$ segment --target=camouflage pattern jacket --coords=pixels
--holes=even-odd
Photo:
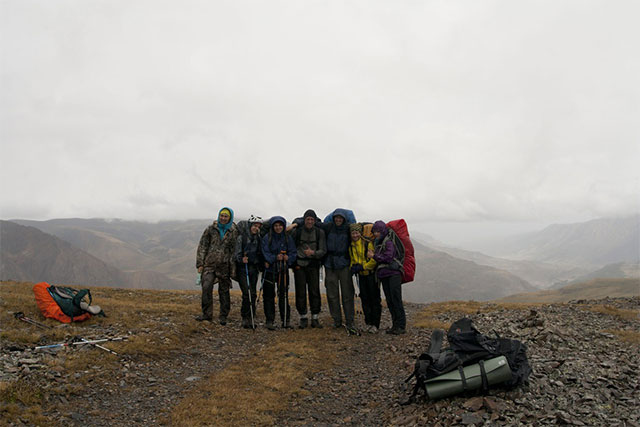
[[[214,270],[216,273],[233,277],[235,272],[234,250],[239,231],[235,223],[233,223],[229,230],[225,234],[223,239],[221,239],[217,220],[204,231],[200,240],[197,251],[196,268],[202,267],[207,270]]]

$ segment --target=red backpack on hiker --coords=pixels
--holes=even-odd
[[[404,219],[399,219],[388,222],[386,225],[394,231],[404,248],[397,248],[400,252],[404,249],[402,283],[413,282],[415,275],[415,270],[416,266],[414,248],[409,235],[408,227]]]

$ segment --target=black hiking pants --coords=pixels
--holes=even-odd
[[[284,324],[286,312],[286,315],[287,322],[290,322],[290,315],[291,313],[288,299],[289,277],[288,270],[283,272],[266,272],[263,290],[264,300],[264,308],[266,320],[273,322],[275,319],[275,301],[276,289],[277,287],[278,301],[278,306],[281,320]]]
[[[392,327],[396,329],[406,329],[406,318],[402,298],[402,276],[399,274],[381,279],[382,285],[386,300],[392,319]]]
[[[360,296],[366,325],[372,325],[379,329],[381,316],[381,304],[380,287],[375,275],[373,273],[366,275],[358,275]]]
[[[257,266],[243,263],[237,263],[237,271],[238,281],[242,294],[241,315],[243,319],[251,319],[251,310],[253,310],[254,320],[256,313],[256,302],[257,294],[256,289],[259,272]],[[247,284],[247,271],[249,281]]]
[[[312,314],[319,314],[321,309],[321,298],[319,282],[319,267],[313,266],[306,266],[302,267],[296,267],[294,271],[295,287],[295,295],[296,309],[301,316],[307,316],[307,291],[308,289],[309,301],[309,307]]]

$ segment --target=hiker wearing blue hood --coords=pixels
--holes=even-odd
[[[219,212],[217,220],[205,230],[200,240],[197,251],[196,264],[197,271],[201,274],[202,294],[201,302],[202,314],[195,319],[200,321],[204,320],[211,321],[213,313],[213,285],[218,282],[218,292],[220,303],[219,323],[225,326],[230,309],[230,298],[231,278],[235,276],[234,250],[238,232],[237,226],[233,221],[234,212],[230,207],[224,207]]]
[[[397,266],[398,250],[395,246],[391,233],[395,233],[381,220],[374,223],[372,227],[372,232],[375,238],[375,246],[374,251],[369,251],[369,257],[372,257],[378,264],[376,271],[377,276],[381,281],[387,304],[389,310],[392,318],[392,327],[385,332],[395,335],[405,334],[406,328],[406,317],[402,299],[402,273],[400,269],[402,265]]]
[[[290,308],[288,299],[289,279],[289,268],[296,262],[296,248],[292,237],[285,234],[286,220],[280,216],[273,216],[270,221],[270,230],[262,239],[262,251],[265,262],[265,277],[263,289],[263,301],[266,320],[266,327],[270,330],[274,330],[275,310],[275,289],[277,284],[279,310],[283,328],[290,328]]]
[[[350,229],[347,223],[347,212],[343,209],[335,209],[331,221],[322,225],[326,235],[327,254],[324,264],[326,275],[325,283],[327,299],[330,313],[336,329],[342,327],[342,310],[344,314],[347,331],[354,335],[358,333],[354,326],[354,317],[355,313],[354,302],[355,291],[350,272],[350,260],[349,256],[350,238]]]

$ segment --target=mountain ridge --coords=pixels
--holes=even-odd
[[[33,227],[25,226],[8,221],[0,220],[0,279],[5,280],[42,281],[71,285],[98,285],[116,287],[143,287],[152,281],[157,289],[167,289],[172,287],[172,280],[161,273],[143,270],[132,272],[124,272],[64,240]]]

